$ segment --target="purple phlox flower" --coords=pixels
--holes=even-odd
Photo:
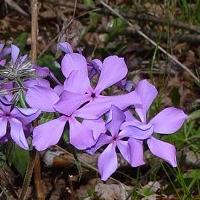
[[[136,93],[133,91],[127,94],[115,96],[106,96],[100,95],[104,90],[109,87],[123,79],[126,75],[128,70],[123,58],[119,58],[118,56],[110,56],[105,59],[102,64],[101,71],[98,82],[95,88],[90,85],[90,81],[88,75],[87,61],[82,55],[75,53],[66,54],[63,59],[61,64],[61,68],[63,73],[66,78],[64,85],[64,90],[73,92],[82,95],[84,94],[87,98],[86,97],[86,102],[90,101],[88,104],[81,108],[77,112],[77,116],[87,119],[97,119],[110,109],[111,105],[115,105],[121,109],[124,109],[133,103],[130,101],[134,101],[135,104],[139,103],[139,99],[137,97]]]
[[[7,138],[11,137],[14,142],[24,149],[28,149],[29,148],[24,132],[24,127],[31,123],[34,120],[38,117],[40,113],[37,109],[25,108],[17,108],[19,107],[12,108],[12,106],[10,105],[6,105],[2,102],[0,102],[0,138]]]
[[[106,180],[116,171],[118,165],[117,162],[117,156],[116,149],[117,151],[117,148],[124,158],[126,160],[133,166],[139,166],[144,164],[143,158],[136,159],[138,158],[137,154],[141,154],[143,150],[141,144],[140,146],[141,141],[133,139],[134,143],[129,144],[128,139],[124,134],[123,131],[120,131],[120,128],[126,117],[122,110],[121,110],[115,106],[112,106],[110,111],[109,113],[109,117],[106,124],[107,131],[106,132],[101,134],[98,139],[95,145],[91,148],[86,151],[91,154],[92,154],[96,152],[97,150],[105,145],[107,145],[107,146],[104,151],[103,151],[99,157],[98,162],[98,166],[101,177],[101,179],[105,181]]]
[[[153,101],[156,97],[158,92],[155,87],[146,80],[141,80],[138,84],[135,90],[139,97],[141,101],[141,105],[135,105],[135,110],[138,115],[140,119],[139,120],[132,116],[132,120],[125,122],[121,127],[127,137],[131,137],[139,140],[140,141],[146,140],[149,148],[152,153],[156,156],[163,159],[173,166],[173,167],[177,167],[176,154],[176,150],[174,146],[170,144],[160,140],[153,137],[153,133],[167,134],[171,134],[179,130],[187,118],[187,116],[182,110],[172,107],[167,108],[163,110],[155,116],[151,120],[147,120],[147,112]],[[128,143],[132,144],[134,140],[130,138]],[[135,127],[138,127],[141,131],[135,131]],[[142,153],[140,156],[143,157]],[[129,118],[130,120],[130,115]]]
[[[9,53],[10,55],[10,48],[5,47],[5,45],[4,44],[0,44],[0,67],[5,65],[6,64],[6,60],[5,58]]]
[[[65,58],[70,62],[68,67],[71,72],[70,74],[67,70],[63,70],[68,74],[68,78],[65,82],[65,90],[61,93],[62,88],[58,88],[54,89],[37,86],[28,89],[26,96],[26,100],[30,107],[37,108],[45,112],[54,112],[56,111],[62,114],[61,118],[48,122],[35,128],[33,135],[33,143],[37,150],[43,150],[57,143],[61,136],[66,123],[68,120],[70,128],[70,143],[79,149],[85,149],[91,147],[95,142],[95,138],[99,135],[93,134],[94,130],[88,129],[86,125],[79,122],[75,117],[80,117],[84,119],[99,119],[105,112],[109,111],[112,104],[113,104],[123,109],[131,105],[133,101],[137,104],[139,101],[135,92],[127,94],[112,97],[108,97],[99,95],[102,90],[108,86],[111,85],[126,75],[127,69],[123,60],[115,56],[108,58],[108,61],[104,61],[104,66],[103,75],[100,75],[99,82],[93,94],[91,91],[92,90],[87,73],[87,63],[84,57],[79,54],[73,53],[65,55]],[[113,73],[117,76],[117,80],[114,76],[106,77],[109,79],[105,81],[108,66],[112,66],[112,64],[115,64],[116,70],[119,74]],[[52,139],[47,141],[50,132],[45,130],[51,130],[55,133],[51,138]],[[89,101],[93,101],[89,108],[84,109]],[[77,67],[78,70],[73,70]],[[51,129],[47,128],[51,126]],[[84,114],[87,115],[85,118]],[[80,137],[83,138],[81,141]]]
[[[67,54],[69,53],[73,53],[73,50],[71,46],[68,42],[60,42],[59,44],[58,42],[57,49],[58,49],[62,51]]]
[[[76,119],[76,112],[81,105],[85,102],[86,96],[74,93],[67,91],[62,92],[60,96],[56,93],[56,91],[50,88],[46,88],[38,86],[34,86],[27,91],[26,98],[27,102],[31,107],[38,108],[42,111],[49,112],[53,112],[58,111],[62,115],[58,118],[50,121],[40,125],[35,128],[33,132],[33,145],[38,151],[42,151],[51,146],[57,144],[61,137],[65,126],[68,121],[69,124],[69,135],[70,143],[79,149],[86,149],[94,145],[95,141],[92,130],[86,127],[86,126]]]

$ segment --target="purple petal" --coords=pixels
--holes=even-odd
[[[3,97],[1,100],[3,101],[0,101],[0,109],[1,109],[3,113],[8,113],[6,114],[10,113],[11,108],[10,104],[4,104],[9,102],[6,102],[6,100],[4,101]]]
[[[38,86],[48,88],[50,88],[50,84],[48,80],[43,79],[39,78],[35,79],[36,80],[32,79],[31,81],[31,79],[24,82],[24,86],[27,88],[34,87],[34,86]]]
[[[29,88],[26,94],[26,100],[30,107],[40,109],[41,111],[48,112],[53,112],[55,111],[53,107],[54,104],[59,100],[59,96],[57,95],[53,89],[49,88],[42,87],[38,86],[34,86],[34,87]]]
[[[90,62],[93,64],[97,70],[101,71],[103,67],[103,64],[101,60],[97,59],[94,59]]]
[[[137,108],[135,109],[139,116],[142,121],[142,122],[146,122],[146,114],[150,106],[157,95],[157,93],[158,93],[156,88],[146,80],[143,80],[139,82],[135,90],[139,97],[140,97],[141,101],[141,105],[137,106],[139,105],[134,106]]]
[[[0,54],[3,49],[5,45],[5,44],[0,43]]]
[[[6,135],[7,127],[7,122],[8,122],[6,118],[5,117],[1,117],[0,120],[0,138],[4,137]]]
[[[36,119],[40,114],[41,113],[38,109],[26,108],[19,108],[18,107],[14,108],[11,112],[11,116],[16,118],[24,124],[22,125],[26,125],[30,123]]]
[[[113,141],[112,137],[111,137],[104,133],[102,133],[99,137],[95,145],[88,149],[87,150],[86,152],[90,154],[94,154],[97,150],[106,144],[108,144],[112,142]]]
[[[133,115],[130,110],[125,111],[124,113],[126,117],[126,121],[130,121],[134,120],[135,122],[136,119]]]
[[[176,150],[174,146],[170,144],[157,139],[153,137],[152,137],[146,141],[150,150],[154,155],[164,160],[174,167],[178,166],[177,165],[176,156]]]
[[[101,176],[101,180],[106,181],[116,170],[118,165],[117,160],[117,155],[115,149],[116,149],[116,145],[112,143],[113,144],[109,144],[105,150],[103,151],[99,157],[98,162],[98,166],[99,172]]]
[[[57,144],[59,141],[62,135],[67,119],[65,116],[62,116],[58,118],[45,123],[38,126],[33,130],[33,140],[32,142],[35,147],[38,151],[42,151],[53,145]]]
[[[130,121],[126,121],[121,125],[121,129],[125,129],[127,127],[134,127],[138,128],[142,130],[146,130],[151,128],[152,126],[153,125],[149,123],[149,124],[144,123],[140,121],[135,118],[134,119]]]
[[[75,70],[77,71],[72,71],[67,79],[65,80],[64,84],[64,88],[65,90],[77,93],[84,94],[90,89],[88,88],[91,88],[89,79],[87,74],[82,72],[82,70]]]
[[[118,140],[117,142],[117,146],[120,152],[124,158],[124,159],[130,163],[130,152],[131,154],[129,146],[128,141],[126,141]]]
[[[61,94],[64,90],[64,86],[62,85],[58,85],[54,87],[54,92],[55,90],[56,94],[60,96]]]
[[[95,89],[96,92],[100,94],[103,90],[111,86],[124,78],[128,72],[127,67],[125,63],[123,58],[119,58],[118,56],[109,56],[103,61],[103,65],[99,79],[98,83]]]
[[[101,134],[106,132],[106,129],[104,120],[101,118],[94,120],[83,120],[82,124],[87,127],[93,131],[93,136],[96,141],[100,135]]]
[[[11,45],[11,57],[12,63],[16,63],[17,57],[18,59],[19,53],[20,51],[18,47],[14,45]]]
[[[152,123],[154,130],[154,132],[164,134],[170,134],[175,132],[179,129],[180,129],[183,124],[187,118],[187,116],[182,110],[171,107],[165,109],[156,115],[150,122],[151,125]]]
[[[131,138],[128,141],[130,149],[130,163],[132,167],[137,167],[142,165],[145,164],[144,159],[143,147],[143,143],[142,141]]]
[[[66,78],[68,78],[72,71],[81,71],[83,76],[88,77],[87,64],[87,62],[85,58],[81,55],[77,53],[73,53],[69,54],[66,54],[62,60],[61,65],[62,72]]]
[[[21,122],[14,118],[10,118],[9,120],[10,126],[10,133],[11,137],[17,145],[18,145],[22,148],[27,150],[28,148],[29,150],[29,147],[26,139],[24,134],[23,127]]]
[[[0,60],[0,66],[5,66],[6,62],[6,60]]]
[[[67,54],[69,53],[73,53],[73,50],[71,46],[68,42],[60,42],[62,43],[58,43],[57,47],[58,45],[58,49],[59,49]]]
[[[122,131],[120,132],[119,136],[120,138],[127,137],[138,139],[144,140],[145,139],[149,138],[153,133],[153,127],[148,127],[148,129],[145,129],[143,130],[137,127],[133,126],[126,126],[128,127],[124,127]]]
[[[67,91],[63,91],[63,92],[60,97],[59,101],[54,105],[55,110],[61,113],[69,116],[75,111],[83,104],[90,100],[90,97],[84,94],[79,94]]]
[[[122,110],[135,103],[135,104],[139,103],[139,100],[137,95],[134,91],[132,92],[127,94],[115,96],[101,96],[101,95],[97,97],[92,101],[86,105],[84,106],[76,112],[77,114],[75,115],[86,119],[96,119],[100,117],[105,113],[109,111],[111,107],[111,105],[113,105],[121,109]]]
[[[109,113],[108,122],[106,124],[107,129],[109,130],[112,135],[113,136],[117,136],[122,123],[125,121],[125,116],[122,110],[121,111],[118,107],[114,106],[113,107],[112,105]]]
[[[94,139],[92,130],[89,129],[74,118],[70,117],[72,118],[69,118],[70,134],[70,143],[78,149],[82,150],[85,149],[89,148],[95,144],[95,140]]]
[[[35,66],[35,69],[37,77],[45,78],[45,77],[49,76],[50,72],[49,68],[45,67]]]

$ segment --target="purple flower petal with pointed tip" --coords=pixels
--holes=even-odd
[[[103,65],[99,79],[98,83],[95,89],[95,91],[99,94],[105,89],[109,87],[123,79],[126,75],[128,71],[125,63],[123,58],[119,58],[118,56],[109,56],[103,61]]]
[[[41,111],[48,112],[53,112],[55,111],[53,105],[59,100],[59,96],[57,95],[53,89],[49,88],[42,87],[38,86],[34,86],[34,87],[29,88],[26,94],[26,101],[29,105],[30,107],[40,109]]]
[[[98,162],[98,167],[101,177],[102,180],[105,181],[116,171],[118,165],[117,162],[117,155],[115,150],[116,146],[116,145],[112,143],[107,146],[107,147],[101,154],[99,157]]]
[[[61,64],[61,68],[63,73],[66,78],[68,78],[72,71],[80,71],[78,70],[82,71],[83,74],[82,75],[86,77],[88,77],[87,65],[87,61],[86,61],[85,57],[77,53],[72,53],[70,54],[66,54],[62,60]]]
[[[54,145],[58,143],[62,135],[67,119],[65,116],[62,116],[58,118],[45,123],[38,126],[33,130],[33,139],[32,143],[35,148],[39,151],[42,151],[53,145]]]
[[[87,127],[93,131],[93,136],[96,141],[100,135],[101,134],[106,132],[106,129],[104,120],[101,118],[94,120],[83,120],[82,124]]]
[[[102,133],[99,137],[97,141],[94,146],[93,146],[85,151],[90,154],[94,154],[97,150],[106,144],[108,144],[112,142],[113,141],[112,137],[107,135],[108,134]]]
[[[11,45],[11,57],[12,63],[16,63],[17,57],[18,59],[19,53],[20,51],[18,47],[14,45]]]
[[[9,120],[10,126],[10,133],[11,137],[17,145],[18,145],[22,148],[27,150],[29,147],[24,134],[22,123],[18,120],[14,118],[10,118]]]
[[[67,54],[72,53],[73,53],[73,50],[71,46],[68,42],[62,42],[58,43],[57,47],[58,45],[58,49],[59,49]]]
[[[67,91],[63,91],[63,92],[60,97],[59,101],[54,105],[55,110],[59,112],[68,116],[69,116],[73,113],[83,104],[90,100],[90,97],[85,96],[87,95],[82,95],[80,94]]]
[[[125,120],[125,116],[122,110],[121,111],[118,107],[114,106],[111,106],[111,108],[109,113],[108,122],[106,124],[107,129],[108,129],[112,136],[117,136],[119,132],[121,125]]]
[[[126,161],[130,163],[130,152],[131,154],[130,149],[128,142],[129,141],[126,141],[118,140],[116,143],[119,150],[122,155]]]
[[[166,134],[170,134],[175,132],[179,129],[180,129],[183,124],[187,118],[187,116],[182,110],[171,107],[170,107],[163,110],[154,117],[150,122],[150,124],[152,124],[154,128],[154,132],[157,133]]]
[[[69,76],[65,81],[64,84],[64,88],[65,90],[77,93],[84,94],[91,88],[89,79],[87,75],[82,72],[82,70],[75,70],[77,71],[72,71]]]
[[[144,162],[143,147],[143,143],[142,141],[131,138],[128,141],[130,149],[130,163],[132,167],[137,167],[142,165],[146,163]]]
[[[16,118],[21,121],[24,125],[26,125],[30,123],[36,119],[40,114],[41,113],[38,109],[26,108],[16,108],[18,107],[14,108],[11,112],[11,116]]]
[[[0,138],[4,137],[6,134],[7,126],[7,122],[8,122],[6,118],[5,117],[1,117],[0,120]],[[1,116],[1,112],[0,114]]]
[[[142,122],[146,122],[146,114],[153,101],[157,95],[158,93],[156,88],[146,80],[143,80],[139,82],[135,90],[135,91],[138,95],[141,101],[141,105],[135,105],[135,109],[139,116]]]
[[[166,161],[171,165],[174,167],[178,166],[177,165],[176,156],[176,150],[174,146],[170,144],[157,139],[153,137],[152,137],[146,141],[150,150],[155,156],[157,156],[162,159]]]
[[[93,135],[92,130],[89,129],[74,118],[69,118],[70,134],[70,143],[78,149],[82,150],[85,149],[89,148],[95,144],[95,141]]]

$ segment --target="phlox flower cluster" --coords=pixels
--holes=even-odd
[[[12,78],[6,77],[2,77],[3,81],[6,78],[13,84],[9,87],[15,87],[19,80],[23,88],[23,92],[26,108],[17,107],[17,104],[10,104],[10,100],[14,93],[0,97],[0,136],[2,141],[6,141],[10,138],[21,147],[25,149],[29,149],[30,144],[27,143],[27,136],[32,138],[31,146],[39,151],[43,151],[52,146],[57,144],[61,138],[65,129],[69,129],[69,143],[79,150],[83,150],[90,154],[94,154],[99,149],[103,150],[98,159],[98,168],[102,180],[107,180],[116,170],[118,166],[117,159],[118,152],[121,153],[125,160],[133,167],[137,167],[145,164],[143,146],[147,145],[152,154],[164,160],[174,167],[177,166],[175,146],[159,139],[158,134],[172,134],[179,130],[187,118],[187,116],[182,110],[172,107],[166,108],[150,119],[148,112],[158,93],[157,89],[151,83],[146,80],[140,80],[134,89],[132,83],[126,79],[128,71],[124,58],[119,57],[115,55],[107,57],[103,60],[96,59],[88,60],[80,53],[74,53],[71,47],[68,43],[61,43],[57,46],[64,53],[60,67],[65,79],[64,84],[60,83],[49,69],[44,67],[35,66],[30,63],[27,65],[26,57],[19,56],[19,50],[16,46],[12,45],[10,49],[11,61],[6,61],[1,55],[0,57],[4,72],[12,63],[15,73]],[[53,114],[54,118],[35,127],[31,127],[31,122],[44,113],[49,113]],[[120,94],[116,95],[109,94],[113,85],[120,88]],[[48,80],[50,79],[54,81],[53,87]]]

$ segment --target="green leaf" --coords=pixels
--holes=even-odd
[[[124,21],[122,19],[118,18],[115,18],[110,21],[109,25],[111,29],[110,33],[112,36],[122,32],[125,30],[126,25]]]
[[[56,59],[53,55],[49,54],[46,54],[44,55],[38,59],[38,65],[45,67],[48,67],[55,76],[60,80],[62,79],[62,75],[59,64],[58,63],[56,60]]]
[[[171,96],[170,94],[172,101],[173,105],[178,106],[180,105],[180,97],[181,97],[179,92],[179,88],[174,87],[171,92]]]
[[[183,177],[184,175],[184,178],[190,178],[198,180],[200,180],[200,169],[193,169],[191,170],[190,170],[185,173],[184,173]]]
[[[29,151],[24,150],[15,144],[12,143],[12,145],[10,142],[9,147],[9,153],[7,158],[10,165],[11,163],[21,175],[22,176],[24,176],[28,165],[28,163],[30,159]]]
[[[3,167],[6,162],[6,157],[4,153],[0,152],[0,168]]]
[[[189,120],[194,120],[200,118],[200,110],[197,110],[193,112],[189,115]]]
[[[54,114],[52,113],[43,113],[40,118],[39,123],[40,124],[42,124],[54,119]]]
[[[19,34],[15,40],[14,39],[14,44],[18,46],[22,52],[24,52],[27,40],[28,36],[28,33],[24,32],[20,34]]]
[[[84,5],[88,6],[86,7],[91,7],[95,5],[93,0],[83,0]]]

